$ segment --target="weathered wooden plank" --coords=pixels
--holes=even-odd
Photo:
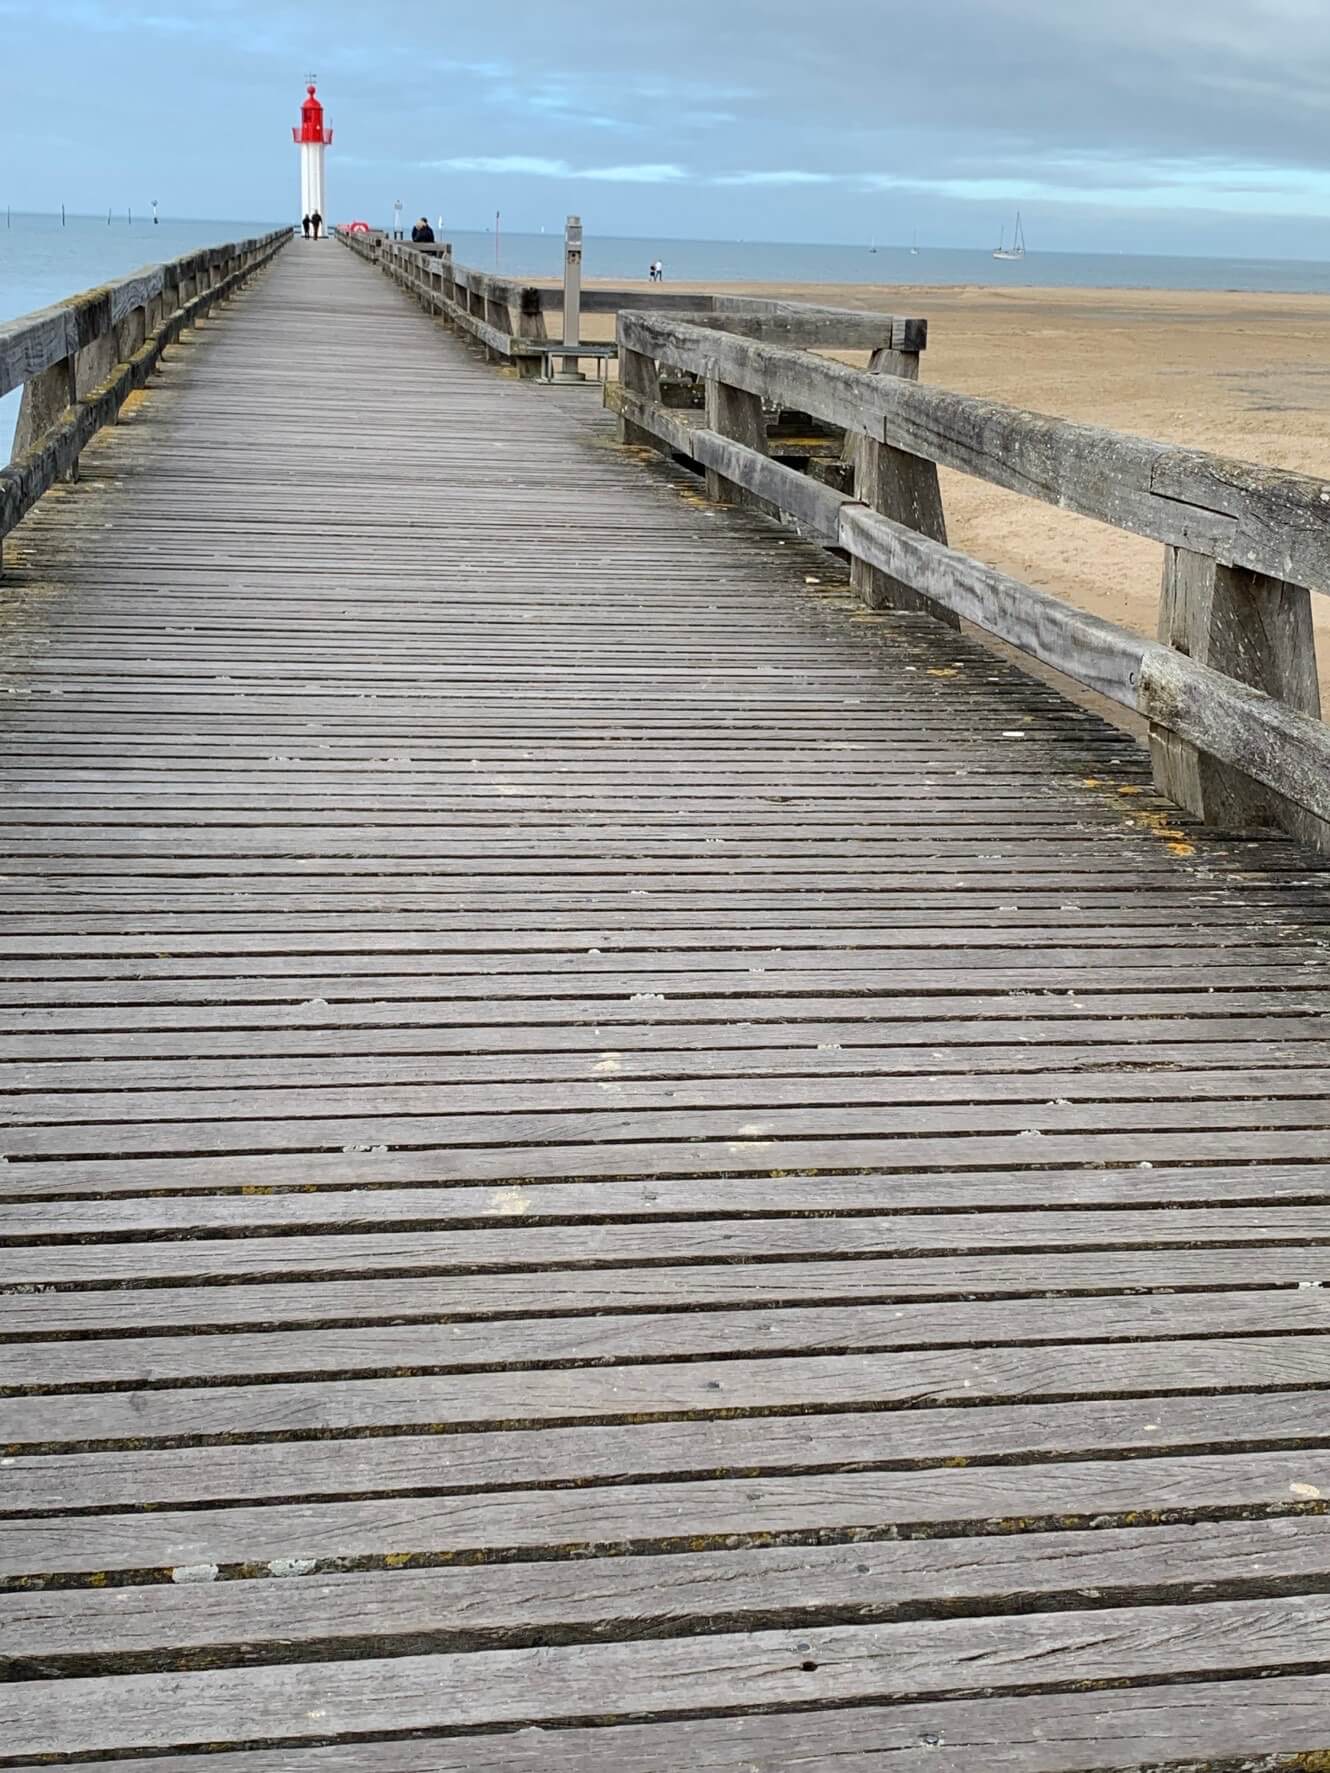
[[[2,1512],[22,1516],[159,1506],[475,1492],[503,1488],[830,1471],[912,1466],[933,1471],[974,1463],[1272,1449],[1326,1440],[1330,1403],[1323,1391],[1106,1398],[970,1408],[708,1417],[524,1431],[411,1433],[302,1440],[15,1456],[0,1477]],[[1322,1532],[1310,1515],[1298,1532]],[[1286,1520],[1275,1532],[1299,1538]]]
[[[1327,1167],[1316,1163],[1225,1168],[1198,1163],[1183,1169],[1153,1165],[1148,1173],[1093,1168],[931,1173],[855,1174],[780,1172],[773,1176],[692,1179],[685,1175],[609,1181],[524,1182],[518,1190],[457,1182],[441,1188],[428,1156],[411,1162],[332,1174],[312,1160],[284,1166],[274,1159],[266,1187],[217,1170],[214,1181],[228,1192],[178,1195],[131,1192],[134,1177],[102,1199],[79,1197],[62,1176],[47,1186],[58,1199],[44,1200],[3,1176],[0,1232],[8,1241],[249,1229],[387,1230],[395,1226],[479,1225],[517,1216],[526,1224],[689,1215],[753,1217],[1044,1207],[1052,1200],[1064,1207],[1230,1206],[1324,1201]],[[780,1276],[730,1276],[734,1288],[793,1286],[799,1277],[785,1268]],[[1263,1284],[1293,1252],[1265,1252],[1273,1268],[1252,1269],[1252,1284]],[[840,1283],[854,1291],[885,1283],[860,1269]],[[205,1176],[196,1167],[180,1184],[200,1186]],[[377,1182],[372,1193],[336,1183]],[[22,1309],[33,1309],[44,1296],[24,1296]],[[138,1188],[148,1190],[152,1177],[139,1172]],[[698,1272],[698,1286],[719,1282]],[[677,1273],[660,1282],[684,1285]],[[978,1279],[967,1270],[972,1291]]]
[[[179,1157],[235,1151],[331,1151],[381,1146],[396,1149],[494,1147],[497,1133],[515,1148],[561,1141],[609,1144],[615,1141],[693,1142],[707,1137],[742,1147],[767,1142],[768,1152],[780,1150],[777,1142],[805,1137],[902,1139],[982,1134],[993,1135],[992,1160],[1011,1159],[1007,1139],[1079,1138],[1081,1158],[1111,1157],[1111,1145],[1098,1146],[1093,1136],[1159,1130],[1162,1139],[1175,1132],[1270,1132],[1326,1127],[1325,1103],[1317,1098],[1247,1101],[1206,1100],[1203,1107],[1183,1102],[1120,1102],[1035,1106],[1021,1102],[909,1107],[760,1107],[760,1119],[747,1119],[741,1103],[729,1109],[634,1110],[618,1107],[612,1094],[593,1109],[524,1114],[509,1110],[501,1124],[491,1115],[370,1114],[299,1119],[239,1119],[215,1123],[181,1114],[157,1124],[135,1122],[9,1127],[2,1136],[7,1160],[152,1155]]]
[[[522,1226],[522,1183],[494,1205],[508,1208],[482,1236],[463,1230],[270,1237],[198,1237],[186,1241],[14,1246],[6,1260],[8,1284],[27,1286],[76,1283],[98,1285],[146,1279],[173,1282],[269,1275],[406,1273],[424,1269],[468,1271],[656,1261],[746,1260],[793,1257],[1130,1248],[1183,1245],[1326,1241],[1330,1234],[1330,1205],[1276,1205],[1063,1212],[1055,1208],[1022,1212],[859,1214],[838,1219],[803,1217],[564,1226]],[[769,1147],[761,1153],[766,1169],[781,1153]]]
[[[68,304],[57,304],[0,324],[0,397],[19,388],[69,357],[77,347],[77,333]]]
[[[641,1420],[660,1417],[871,1407],[877,1409],[1054,1401],[1073,1398],[1270,1388],[1313,1389],[1330,1384],[1330,1344],[1316,1334],[1224,1339],[1219,1369],[1216,1343],[1210,1339],[1115,1344],[1109,1357],[1104,1344],[728,1360],[387,1378],[39,1395],[0,1400],[0,1442],[9,1454],[88,1448],[94,1449],[322,1434]],[[910,1506],[939,1508],[937,1484],[919,1485],[934,1498]],[[1219,1456],[1215,1468],[1219,1485],[1233,1460]],[[88,1539],[107,1556],[106,1534],[99,1531]],[[62,1529],[47,1538],[63,1549],[68,1541]],[[1064,1510],[1074,1508],[1070,1491],[1062,1492]],[[1195,1490],[1185,1506],[1203,1507]],[[148,1531],[144,1544],[163,1543]]]
[[[1139,676],[1148,643],[1127,630],[956,552],[936,540],[852,503],[840,512],[839,541],[852,555],[1077,681],[1127,707],[1137,706]]]
[[[1064,1462],[1019,1466],[745,1476],[734,1479],[445,1494],[420,1497],[230,1507],[0,1520],[0,1574],[11,1585],[46,1577],[63,1582],[98,1574],[142,1581],[205,1568],[235,1576],[259,1575],[267,1565],[291,1557],[320,1570],[472,1561],[480,1555],[564,1557],[654,1549],[662,1554],[719,1547],[735,1540],[754,1545],[833,1534],[849,1540],[943,1531],[1007,1533],[1059,1527],[1087,1529],[1198,1517],[1212,1510],[1313,1514],[1330,1481],[1327,1453],[1300,1449],[1288,1452]]]
[[[793,1759],[807,1773],[876,1772],[887,1753],[925,1765],[934,1773],[972,1773],[977,1753],[994,1773],[1135,1773],[1166,1761],[1186,1773],[1221,1764],[1235,1773],[1305,1773],[1308,1752],[1318,1752],[1328,1739],[1323,1716],[1330,1703],[1330,1678],[1315,1676],[1258,1679],[1036,1695],[724,1716],[606,1727],[509,1730],[426,1741],[360,1738],[350,1743],[218,1753],[208,1773],[420,1773],[653,1773],[684,1766],[710,1773],[745,1773]],[[197,1773],[197,1755],[121,1760],[124,1773]]]
[[[275,1120],[303,1116],[544,1113],[569,1110],[740,1107],[750,1110],[859,1104],[974,1104],[974,1125],[983,1126],[988,1103],[1037,1104],[1029,1124],[1041,1124],[1039,1109],[1049,1104],[1163,1101],[1167,1103],[1261,1098],[1321,1102],[1330,1090],[1330,1069],[1292,1065],[1275,1070],[1233,1070],[1222,1066],[1124,1074],[1088,1068],[1066,1073],[1049,1067],[1033,1074],[997,1071],[977,1076],[915,1076],[904,1080],[853,1076],[747,1079],[740,1088],[729,1079],[638,1081],[624,1076],[619,1062],[612,1058],[583,1078],[549,1084],[490,1081],[474,1085],[443,1080],[365,1088],[304,1084],[296,1089],[77,1091],[0,1096],[0,1126],[14,1127],[152,1120]],[[920,1126],[927,1131],[928,1115],[920,1113]]]
[[[718,294],[710,312],[688,313],[687,323],[767,343],[809,350],[892,350],[917,355],[927,344],[927,321],[874,312],[816,304]]]
[[[176,1586],[0,1594],[0,1633],[9,1647],[0,1668],[23,1677],[124,1674],[147,1668],[290,1662],[302,1656],[337,1658],[495,1649],[574,1633],[601,1640],[671,1636],[682,1631],[759,1629],[779,1618],[786,1627],[889,1620],[909,1613],[1083,1605],[1087,1583],[1101,1604],[1211,1602],[1293,1584],[1309,1586],[1325,1574],[1330,1523],[1313,1517],[994,1538],[977,1537],[707,1552],[663,1558],[632,1556],[467,1568],[351,1573]]]
[[[977,1695],[1026,1685],[1033,1661],[1044,1685],[1102,1682],[1107,1663],[1138,1681],[1179,1674],[1232,1677],[1275,1665],[1317,1674],[1316,1643],[1330,1626],[1324,1597],[1289,1597],[1282,1600],[1223,1602],[1187,1609],[1148,1607],[897,1625],[808,1627],[800,1637],[787,1630],[643,1642],[318,1663],[295,1668],[122,1676],[100,1681],[16,1682],[0,1690],[0,1727],[14,1755],[167,1749],[235,1741],[238,1718],[248,1740],[306,1743],[390,1731],[454,1729],[574,1720],[667,1717],[708,1709],[765,1709],[776,1698],[786,1706],[909,1699],[924,1694]],[[1180,1655],[1178,1637],[1185,1617],[1186,1649]]]
[[[543,1269],[539,1272],[487,1272],[481,1281],[467,1274],[330,1279],[295,1276],[268,1283],[231,1282],[224,1288],[186,1284],[0,1295],[0,1324],[6,1337],[176,1332],[197,1329],[403,1323],[628,1311],[961,1299],[1011,1299],[1040,1294],[1076,1298],[1133,1290],[1195,1293],[1218,1288],[1316,1290],[1325,1262],[1319,1247],[1264,1247],[1242,1244],[1229,1248],[1059,1252],[1054,1272],[1046,1254],[983,1252],[970,1255],[723,1263],[653,1264],[644,1267]],[[493,1215],[502,1213],[508,1191],[491,1191]],[[1163,1308],[1142,1305],[1142,1323]]]
[[[13,1393],[65,1388],[308,1377],[442,1372],[494,1367],[796,1353],[811,1354],[977,1345],[1050,1344],[1165,1337],[1308,1333],[1330,1329],[1330,1302],[1321,1288],[1188,1294],[1184,1297],[1040,1299],[907,1305],[858,1302],[853,1305],[647,1313],[506,1321],[485,1317],[475,1285],[471,1319],[432,1326],[422,1324],[167,1336],[102,1337],[82,1343],[15,1345],[6,1350],[2,1384]]]

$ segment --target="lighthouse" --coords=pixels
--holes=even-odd
[[[307,96],[301,107],[301,123],[293,129],[293,138],[299,149],[301,182],[301,215],[307,217],[317,213],[326,218],[324,156],[326,147],[332,143],[333,131],[325,126],[323,107],[316,95],[315,84],[311,81],[307,88]]]

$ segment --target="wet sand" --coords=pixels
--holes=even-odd
[[[931,383],[1049,413],[1316,475],[1330,475],[1330,302],[1320,296],[1205,292],[736,285],[732,291],[925,316],[931,325],[922,378]],[[952,545],[1144,634],[1155,630],[1162,556],[1160,546],[960,475],[943,473],[943,491]],[[1323,707],[1330,712],[1330,596],[1316,596]]]

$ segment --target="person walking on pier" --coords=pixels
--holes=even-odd
[[[317,209],[311,214],[310,221],[313,238],[316,240],[320,237],[323,221],[323,217]]]
[[[303,235],[307,240],[310,236],[311,222],[310,214],[305,214],[302,218],[302,227]]]
[[[428,221],[427,217],[422,216],[412,229],[411,238],[413,243],[434,243],[436,238],[435,234]]]

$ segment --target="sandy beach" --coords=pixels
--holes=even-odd
[[[746,285],[732,291],[926,316],[931,330],[922,376],[929,382],[1037,410],[1316,475],[1330,473],[1330,305],[1321,296],[1243,293],[994,288]],[[1145,634],[1155,632],[1162,554],[1160,546],[949,472],[942,486],[952,545]],[[1324,707],[1330,711],[1330,602],[1318,597],[1318,648]]]

